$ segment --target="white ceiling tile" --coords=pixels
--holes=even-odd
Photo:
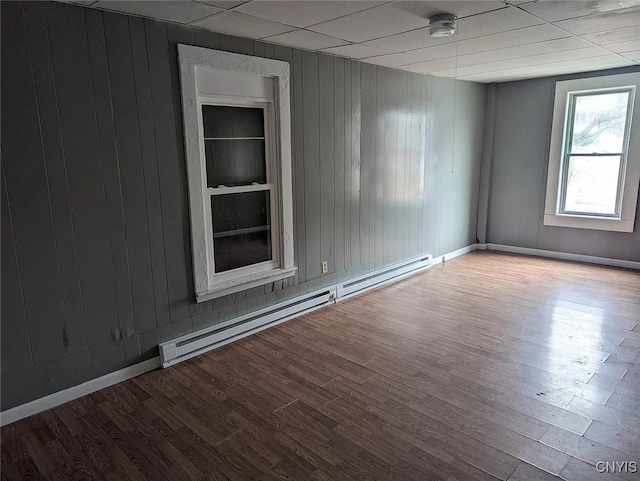
[[[526,67],[490,72],[481,73],[460,77],[461,80],[466,80],[480,82],[500,82],[555,75],[561,75],[582,72],[602,70],[626,66],[630,65],[629,61],[619,60],[612,56],[601,56],[590,59],[579,59],[574,61]],[[432,75],[443,76],[440,72],[436,72]],[[446,76],[450,76],[448,71],[442,71]]]
[[[504,60],[460,66],[457,67],[459,77],[479,73],[504,70],[559,62],[567,62],[579,59],[589,59],[595,57],[609,55],[622,59],[616,54],[612,54],[598,47],[591,47],[574,50],[569,50],[557,52],[530,56]]]
[[[397,8],[392,4],[377,7],[309,27],[308,29],[354,42],[364,42],[372,39],[396,34],[402,32],[427,26],[429,20]]]
[[[591,43],[576,37],[568,37],[566,38],[512,47],[465,55],[458,56],[458,65],[462,66],[515,59],[553,53],[592,47]]]
[[[375,39],[364,43],[364,45],[380,48],[395,52],[400,52],[451,43],[457,40],[455,36],[450,37],[438,38],[431,37],[429,33],[429,27],[411,31],[382,38]]]
[[[614,43],[620,43],[640,39],[640,29],[636,26],[619,29],[604,31],[583,35],[584,38],[599,45],[606,45]]]
[[[568,37],[570,34],[555,26],[547,24],[533,26],[465,40],[458,42],[458,53],[462,55],[516,46]]]
[[[525,4],[520,7],[525,10],[550,22],[598,14],[616,10],[640,5],[640,0],[592,1],[560,0],[554,0],[550,1],[541,1]]]
[[[294,28],[286,25],[246,15],[232,11],[227,11],[194,23],[193,25],[220,33],[230,35],[249,38],[260,39],[265,37],[277,35],[289,31],[294,30]]]
[[[576,37],[568,37],[564,38],[552,40],[489,50],[467,54],[461,52],[471,47],[468,41],[453,43],[422,49],[414,50],[406,53],[418,58],[421,61],[427,61],[449,57],[456,57],[460,66],[521,57],[535,55],[557,51],[568,50],[589,47],[593,45]]]
[[[626,52],[622,54],[625,58],[626,58],[630,59],[636,62],[640,62],[640,50],[634,50],[636,51]]]
[[[618,43],[608,44],[604,47],[609,50],[620,53],[629,52],[637,50],[640,50],[640,39],[624,42]]]
[[[264,38],[263,41],[310,50],[320,50],[320,49],[344,45],[348,43],[343,40],[317,33],[305,30],[295,30],[295,31]]]
[[[396,54],[391,54],[367,58],[363,60],[365,62],[383,66],[392,67],[398,67],[404,65],[410,64],[414,64],[422,59],[420,59],[407,54],[399,53],[394,53]]]
[[[230,9],[248,2],[249,0],[193,0],[198,2],[207,4],[222,8],[223,9]]]
[[[483,36],[543,24],[544,22],[530,14],[515,7],[509,7],[462,19],[458,23],[458,38],[461,40]]]
[[[234,10],[246,14],[298,27],[305,27],[334,19],[389,2],[389,0],[368,1],[328,1],[316,0],[294,1],[257,0],[245,4]]]
[[[633,8],[617,10],[612,12],[596,15],[572,19],[555,22],[556,25],[572,33],[580,35],[630,27],[640,27],[640,7]]]
[[[455,58],[444,58],[442,59],[403,66],[402,69],[414,72],[422,73],[426,73],[439,71],[449,69],[455,69]]]
[[[147,17],[181,23],[189,23],[194,21],[214,14],[221,11],[220,9],[212,6],[196,2],[174,1],[139,1],[99,0],[93,7]]]
[[[392,6],[418,16],[427,18],[433,15],[446,13],[453,14],[460,18],[503,8],[505,7],[505,2],[497,0],[490,1],[486,0],[480,0],[464,1],[460,0],[452,1],[426,1],[404,0],[399,0]]]
[[[393,53],[386,50],[368,46],[359,44],[350,45],[328,48],[321,50],[324,52],[342,56],[355,59],[384,55],[391,53]]]
[[[458,44],[455,42],[421,49],[413,50],[406,53],[413,56],[420,62],[430,61],[450,57],[457,57],[458,53]]]

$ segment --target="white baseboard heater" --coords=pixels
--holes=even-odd
[[[294,298],[211,327],[197,331],[159,345],[161,365],[164,368],[240,339],[291,319],[333,302],[336,295],[335,287],[330,287]]]
[[[336,286],[336,300],[342,300],[347,298],[401,279],[414,274],[431,266],[432,257],[431,253],[424,256],[415,258],[396,264],[384,268],[358,277]]]
[[[161,366],[165,368],[235,341],[252,334],[284,322],[321,307],[384,285],[416,273],[429,267],[433,258],[430,254],[402,262],[317,291],[300,296],[202,330],[159,344]]]

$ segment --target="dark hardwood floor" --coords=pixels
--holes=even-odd
[[[640,273],[631,271],[541,259],[474,252],[387,287],[328,307],[176,366],[149,373],[2,428],[2,480],[78,480],[82,479],[133,480],[395,480],[477,480],[547,481],[560,478],[570,481],[640,479]],[[599,461],[618,468],[616,473],[598,473]]]

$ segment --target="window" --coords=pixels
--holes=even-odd
[[[293,276],[296,269],[293,264],[290,131],[288,63],[187,46],[179,45],[187,163],[188,173],[196,298],[199,302]]]
[[[636,105],[640,74],[624,74],[611,76],[560,82],[556,85],[544,222],[546,225],[627,232],[633,232],[640,174],[640,131],[633,136],[632,129],[640,130],[639,110]]]

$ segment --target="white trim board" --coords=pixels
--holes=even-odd
[[[472,244],[462,248],[440,256],[434,257],[432,260],[432,265],[441,263],[479,249],[483,251],[482,244]]]
[[[4,426],[33,415],[55,407],[94,392],[159,368],[160,366],[160,357],[155,357],[142,362],[85,382],[81,384],[37,399],[4,411],[0,413],[0,426]]]
[[[159,356],[148,360],[105,375],[70,388],[40,398],[4,411],[0,413],[0,426],[4,426],[19,420],[55,407],[78,398],[161,367]],[[433,258],[430,266],[441,263],[444,258],[448,260],[478,249],[483,249],[483,245],[473,244],[441,256]],[[399,281],[412,275],[423,272],[429,267],[425,267],[373,286],[369,289],[365,289],[353,295],[358,295],[373,289]],[[233,342],[254,333],[249,331],[246,335],[235,337]],[[327,286],[327,289],[335,288],[337,286]],[[315,310],[326,306],[318,306]]]
[[[476,249],[483,249],[483,245],[485,249],[489,250],[519,254],[580,262],[601,265],[626,268],[631,269],[640,270],[640,262],[634,261],[601,257],[570,253],[538,249],[513,246],[489,243],[485,244],[476,244]]]

